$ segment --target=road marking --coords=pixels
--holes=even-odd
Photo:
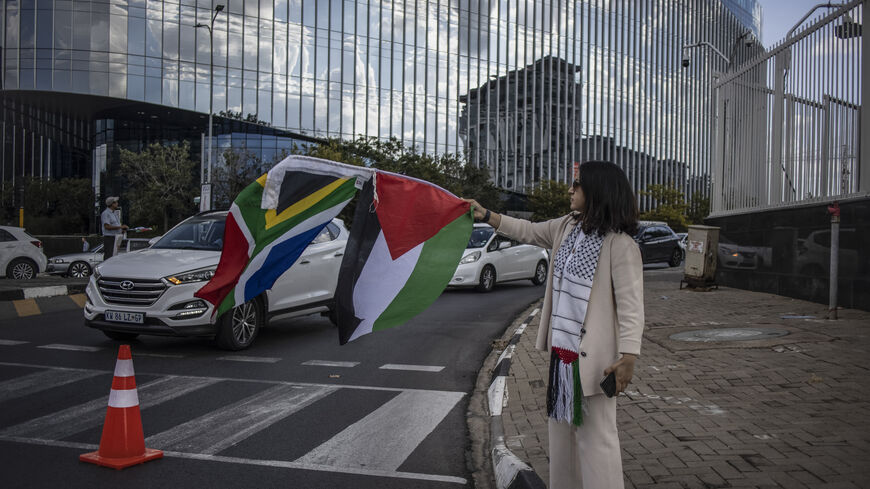
[[[40,345],[36,348],[70,351],[95,352],[103,349],[99,347],[84,346],[78,345],[56,344]]]
[[[314,360],[310,360],[302,363],[302,365],[311,366],[336,367],[351,368],[357,366],[361,362],[352,362],[332,361]]]
[[[109,396],[105,395],[94,400],[12,426],[0,431],[0,435],[18,437],[30,437],[48,440],[52,439],[59,440],[85,430],[100,426],[104,420]],[[142,400],[140,404],[140,409],[146,409],[216,383],[213,379],[189,377],[166,376],[139,386],[138,391]]]
[[[85,294],[81,293],[79,294],[73,294],[68,296],[78,307],[83,308],[85,304],[87,299]]]
[[[176,354],[168,354],[148,353],[136,353],[135,357],[143,357],[166,358],[184,358],[184,355]]]
[[[297,463],[320,466],[325,465],[337,467],[357,469],[376,469],[394,472],[435,428],[464,395],[463,393],[447,392],[416,392],[406,391],[391,399],[379,408],[295,461]]]
[[[394,364],[386,364],[378,368],[388,370],[420,371],[427,372],[438,372],[442,371],[446,367],[442,366],[412,365]]]
[[[34,299],[28,298],[29,299],[17,300],[13,300],[13,305],[19,317],[23,317],[42,314],[38,305]]]
[[[98,372],[66,371],[60,371],[42,370],[44,371],[35,372],[16,378],[0,382],[0,402],[19,397],[23,397],[32,394],[96,376],[102,374]]]
[[[306,470],[335,473],[419,480],[460,484],[465,486],[468,482],[465,478],[441,475],[367,469],[339,468],[328,466],[276,460],[262,460],[233,457],[169,451],[164,451],[164,456],[197,460],[291,469],[300,470]],[[98,445],[86,443],[25,438],[0,435],[0,441],[7,441],[42,446],[49,446],[88,451],[98,450]]]
[[[26,341],[8,340],[4,340],[0,339],[0,345],[5,346],[15,346],[23,344],[30,343]]]
[[[200,379],[204,379],[216,381],[231,381],[252,383],[271,384],[293,385],[300,386],[313,386],[342,388],[358,390],[389,392],[413,392],[449,394],[456,394],[463,396],[464,392],[457,392],[393,387],[356,385],[352,384],[314,383],[294,382],[277,380],[257,379],[250,379],[234,377],[202,376],[176,376],[173,378]],[[15,362],[4,362],[0,361],[0,366],[25,367],[57,370],[90,371],[112,374],[114,370],[104,370],[63,367]],[[164,376],[164,373],[156,372],[139,372],[139,375],[145,375]]]
[[[230,355],[228,356],[218,357],[217,360],[232,361],[246,362],[261,363],[275,363],[281,360],[281,358],[267,357],[244,356],[242,355]]]
[[[231,447],[286,417],[335,392],[336,388],[284,385],[277,385],[255,395],[147,438],[146,445],[160,449],[199,453],[212,455]]]

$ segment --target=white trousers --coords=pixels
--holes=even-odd
[[[620,445],[618,437],[616,419],[616,397],[608,398],[602,394],[583,398],[587,405],[582,425],[578,427],[570,423],[548,420],[550,466],[549,471],[549,489],[624,489],[624,485]]]

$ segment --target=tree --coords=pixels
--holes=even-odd
[[[704,195],[700,192],[694,192],[688,204],[688,208],[687,217],[690,224],[703,224],[704,220],[710,213],[710,197]]]
[[[686,216],[688,205],[685,201],[684,194],[675,188],[671,182],[667,185],[657,184],[650,184],[645,191],[640,191],[641,195],[652,197],[657,202],[657,207],[649,211],[643,213],[639,216],[641,220],[662,221],[666,222],[674,231],[679,232],[686,231],[689,223]]]
[[[566,215],[570,212],[569,185],[564,183],[551,180],[544,180],[539,187],[532,188],[528,193],[529,205],[533,213],[531,221],[542,221]]]
[[[199,194],[194,178],[197,164],[189,158],[189,143],[185,141],[180,145],[164,146],[155,142],[138,153],[120,149],[121,169],[129,184],[129,190],[126,197],[130,204],[129,221],[144,225],[162,221],[162,232],[168,230],[171,221],[176,222],[196,211],[192,197]]]
[[[239,193],[268,170],[267,165],[253,153],[246,149],[227,148],[223,153],[223,164],[216,165],[213,169],[213,194],[214,207],[218,209],[229,208],[231,204]]]

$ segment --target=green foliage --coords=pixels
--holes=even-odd
[[[544,180],[539,187],[532,188],[528,193],[529,205],[530,209],[533,213],[531,221],[542,221],[556,218],[570,213],[569,184],[559,182],[551,180]]]
[[[640,192],[641,195],[652,197],[658,204],[654,209],[640,214],[640,220],[662,221],[667,222],[670,227],[676,232],[685,232],[689,223],[687,219],[686,213],[688,206],[685,201],[684,194],[678,190],[671,184],[666,185],[656,184],[650,184],[645,191]]]
[[[26,177],[23,183],[23,203],[14,198],[14,190],[10,182],[4,182],[2,190],[3,223],[17,226],[19,222],[18,206],[23,205],[25,229],[32,234],[65,234],[88,233],[89,219],[94,211],[94,193],[89,179],[70,178],[55,180],[48,180]]]
[[[213,209],[228,209],[239,193],[263,174],[275,163],[267,164],[254,154],[246,149],[227,148],[223,153],[223,164],[218,164],[213,167],[213,175],[212,179],[213,185]]]
[[[130,205],[125,223],[133,227],[143,225],[153,226],[157,223],[162,222],[161,232],[166,232],[170,226],[196,212],[192,197],[199,194],[198,185],[194,180],[197,164],[189,158],[189,142],[178,145],[164,146],[154,142],[138,154],[124,149],[120,149],[121,169],[129,184],[130,189],[124,197]]]
[[[710,213],[710,196],[705,196],[700,192],[694,192],[688,204],[688,208],[687,217],[690,224],[703,224],[704,220]]]

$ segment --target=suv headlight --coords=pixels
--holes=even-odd
[[[183,284],[210,280],[214,275],[217,267],[213,265],[213,267],[204,268],[185,272],[166,277],[163,280],[167,282],[171,285],[179,285]]]
[[[481,253],[480,251],[476,251],[469,254],[462,258],[462,259],[459,264],[465,264],[472,263],[480,259]]]
[[[65,260],[62,258],[53,258],[51,261],[52,263],[59,264],[65,263]]]

